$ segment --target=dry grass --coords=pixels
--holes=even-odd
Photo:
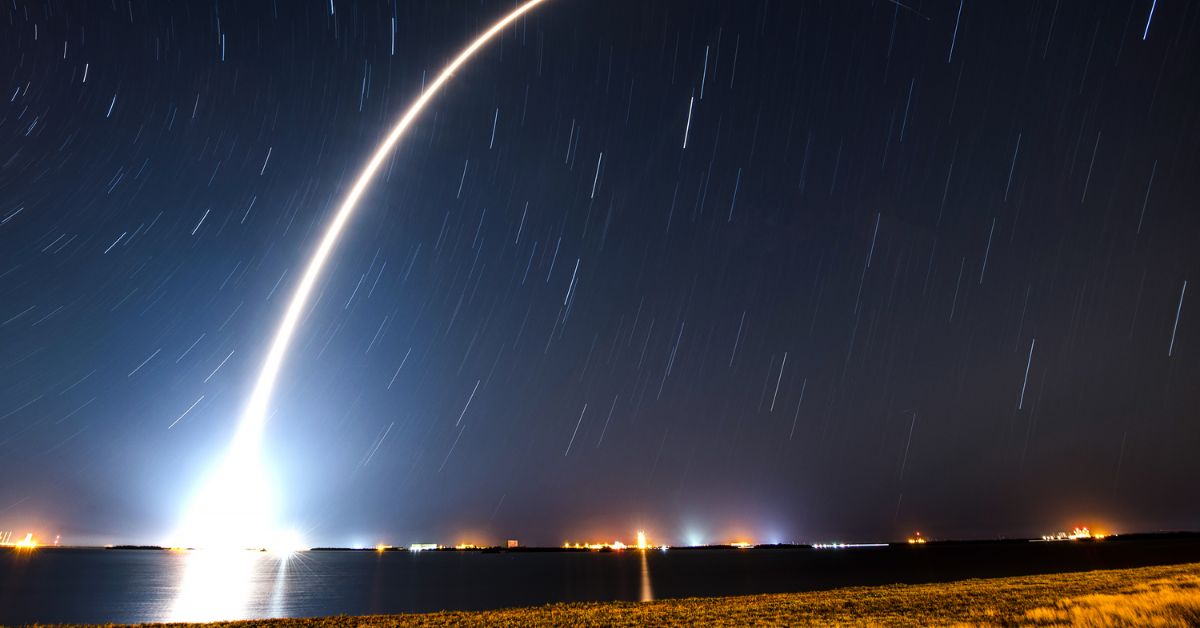
[[[270,620],[216,624],[249,628],[306,628],[449,626],[588,626],[699,625],[722,626],[778,625],[928,626],[933,625],[1138,626],[1200,626],[1200,563],[1183,565],[1007,578],[966,580],[952,583],[849,588],[819,592],[715,598],[696,598],[638,603],[628,602],[545,605],[540,607],[479,612],[446,612],[426,614]]]
[[[1200,626],[1200,569],[1189,572],[1133,583],[1123,591],[1115,593],[1097,593],[1061,600],[1052,607],[1039,607],[1027,611],[1021,621],[1033,625],[1118,626],[1152,626],[1173,627]]]

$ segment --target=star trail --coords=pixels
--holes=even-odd
[[[902,537],[916,528],[944,538],[1036,534],[1085,519],[1123,530],[1195,528],[1200,362],[1200,312],[1188,288],[1200,270],[1200,82],[1200,6],[1157,2],[603,2],[552,0],[513,21],[441,87],[438,74],[471,41],[519,5],[512,2],[73,2],[12,0],[0,11],[0,480],[0,527],[81,542],[158,542],[174,528],[213,461],[229,448],[279,324],[325,231],[349,194],[362,198],[295,318],[295,332],[262,422],[263,464],[280,487],[275,507],[314,544],[346,545],[464,533],[558,546],[565,537],[611,538],[613,530],[644,530],[665,543],[713,542],[741,534],[760,542]],[[374,182],[356,190],[357,175],[415,98],[442,87],[379,165]]]

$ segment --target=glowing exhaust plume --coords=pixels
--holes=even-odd
[[[240,547],[264,547],[263,534],[272,510],[269,490],[259,457],[259,445],[268,414],[269,402],[289,346],[314,287],[341,234],[368,186],[405,132],[431,99],[463,64],[507,26],[546,0],[529,0],[495,23],[456,56],[407,109],[362,170],[328,226],[297,285],[273,340],[241,420],[226,460],[211,479],[194,506],[194,516],[185,525],[204,542]]]

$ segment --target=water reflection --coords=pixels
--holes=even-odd
[[[641,564],[640,579],[641,585],[639,601],[644,602],[653,601],[654,597],[651,582],[646,550],[640,550],[640,556]]]
[[[181,571],[165,620],[181,622],[191,622],[248,619],[283,615],[285,606],[288,557],[280,557],[261,552],[245,551],[189,551],[180,553]]]
[[[278,559],[278,565],[275,571],[274,582],[270,597],[269,615],[275,617],[281,617],[286,616],[286,608],[288,604],[287,594],[289,593],[287,585],[289,568],[295,560],[299,560],[299,555],[295,554]]]

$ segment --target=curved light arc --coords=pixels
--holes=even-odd
[[[269,403],[291,341],[313,290],[334,248],[366,189],[413,121],[458,69],[473,57],[476,52],[514,21],[547,0],[528,0],[491,26],[453,59],[407,109],[360,173],[327,228],[303,275],[292,296],[280,325],[276,332],[250,398],[242,416],[234,442],[235,449],[246,451],[257,446],[267,419]]]

